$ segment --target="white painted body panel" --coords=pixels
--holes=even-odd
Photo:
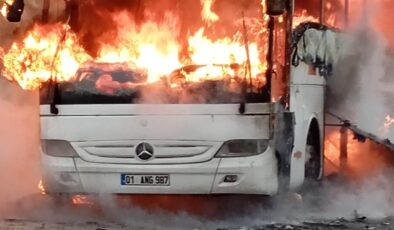
[[[321,147],[325,141],[323,141],[324,135],[324,109],[325,83],[324,77],[318,75],[313,75],[309,73],[309,66],[302,62],[296,67],[292,66],[291,71],[290,98],[290,111],[294,112],[296,120],[293,154],[291,158],[290,187],[294,189],[302,185],[305,173],[305,153],[307,136],[311,122],[313,118],[317,119],[319,126]],[[300,152],[302,153],[300,158],[295,157],[295,152]],[[323,147],[320,152],[323,153]]]
[[[93,193],[141,194],[257,194],[272,195],[276,193],[278,189],[277,168],[276,159],[272,150],[268,149],[265,153],[254,156],[241,158],[214,158],[206,162],[191,164],[171,164],[149,165],[109,164],[91,163],[78,158],[64,158],[54,157],[43,154],[43,176],[46,186],[50,192]],[[120,186],[120,173],[139,174],[170,174],[170,186]],[[237,175],[239,179],[236,183],[227,183],[223,181],[225,175]]]
[[[48,105],[41,106],[41,136],[43,140],[63,140],[69,142],[78,155],[72,158],[48,156],[43,149],[42,158],[44,185],[48,192],[96,193],[117,193],[136,194],[140,193],[161,194],[261,194],[271,195],[276,193],[278,189],[277,163],[274,150],[269,147],[264,153],[249,157],[215,158],[216,154],[225,141],[244,139],[270,139],[270,104],[248,104],[244,115],[238,113],[239,104],[230,104],[226,105],[59,105],[59,116],[50,115]],[[120,173],[139,174],[170,174],[170,186],[120,186]],[[147,142],[155,148],[155,155],[150,161],[142,161],[135,158],[135,147],[142,142]],[[239,179],[235,183],[223,182],[225,175],[237,175]]]
[[[75,116],[79,115],[84,116],[103,116],[107,115],[111,116],[134,115],[132,116],[143,115],[239,115],[238,109],[240,104],[107,104],[103,105],[97,104],[90,104],[88,105],[57,105],[60,115],[65,116]],[[247,103],[246,108],[245,115],[260,114],[270,114],[270,103]],[[41,116],[55,116],[50,113],[49,105],[41,105],[40,110]]]
[[[234,139],[248,139],[269,138],[269,130],[268,126],[269,120],[269,115],[252,116],[230,115],[212,115],[143,115],[139,116],[131,115],[125,115],[121,116],[113,115],[97,116],[99,115],[87,116],[56,116],[42,117],[42,139],[55,139],[73,141],[96,141],[139,140],[195,140],[224,141]]]

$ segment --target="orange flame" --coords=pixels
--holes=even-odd
[[[44,195],[46,194],[45,188],[44,188],[42,180],[40,180],[38,184],[38,188],[41,194]]]
[[[11,48],[3,58],[5,69],[3,73],[9,80],[16,80],[23,89],[35,89],[55,75],[58,82],[72,80],[75,73],[81,65],[89,61],[114,63],[125,62],[134,67],[146,70],[148,77],[148,82],[156,82],[162,77],[167,76],[174,70],[186,65],[209,65],[222,64],[229,65],[235,63],[244,65],[247,59],[244,44],[240,41],[240,35],[236,34],[233,38],[227,37],[211,41],[204,33],[204,29],[200,29],[188,39],[188,58],[180,58],[181,45],[177,38],[179,31],[179,26],[175,16],[168,14],[162,22],[158,23],[148,20],[139,27],[135,26],[130,16],[125,13],[116,15],[115,18],[118,23],[117,36],[113,41],[102,45],[96,58],[91,57],[78,42],[77,35],[70,31],[66,32],[68,26],[59,24],[43,26],[35,25],[22,42],[13,44]],[[266,68],[259,59],[259,48],[256,42],[251,42],[249,45],[252,74],[256,80],[258,74],[263,72]],[[187,79],[196,81],[208,78],[221,78],[228,76],[229,70],[225,69],[218,72],[219,68],[212,68],[209,70],[216,70],[211,73],[196,72],[195,76],[191,76]],[[65,41],[61,40],[66,33]],[[258,82],[264,82],[263,78]],[[229,74],[234,77],[234,73]]]
[[[204,29],[199,29],[193,36],[189,38],[189,52],[193,63],[201,65],[202,64],[206,65],[219,64],[244,63],[248,60],[247,59],[244,44],[238,42],[233,39],[227,37],[219,40],[213,41],[204,35]],[[266,66],[259,60],[259,51],[257,43],[249,43],[250,60],[252,68],[252,76],[257,78],[257,74],[266,71]],[[201,74],[201,72],[197,74],[197,78],[201,78],[200,80],[204,79],[211,76],[209,73],[205,74]],[[215,75],[215,70],[213,71],[213,75]],[[217,72],[216,74],[223,74]]]
[[[314,17],[308,14],[306,10],[303,10],[299,13],[295,13],[293,20],[293,28],[297,27],[299,25],[304,22],[319,22],[319,18]]]
[[[68,33],[62,47],[60,48],[62,33],[67,25],[57,24],[51,26],[40,26],[36,25],[27,35],[21,43],[14,43],[11,48],[3,58],[3,63],[5,67],[3,74],[7,79],[17,81],[23,89],[34,89],[39,87],[41,83],[49,80],[53,76],[57,76],[56,81],[66,81],[72,79],[80,64],[91,59],[76,41],[76,35],[72,33]],[[58,58],[55,59],[55,54],[59,48]]]
[[[72,203],[75,205],[92,205],[93,203],[89,198],[88,196],[80,195],[75,195],[73,196],[72,197]]]
[[[116,33],[107,35],[107,40],[97,36],[100,45],[95,57],[90,55],[78,41],[78,36],[70,30],[68,25],[59,24],[45,25],[36,25],[29,31],[21,42],[15,42],[5,55],[0,54],[4,67],[1,74],[10,80],[15,81],[24,89],[36,89],[52,78],[58,82],[67,81],[72,81],[77,70],[83,65],[90,62],[125,63],[134,68],[143,70],[148,74],[147,82],[152,83],[170,75],[172,71],[186,65],[206,65],[208,67],[186,75],[186,81],[200,81],[206,79],[220,79],[228,77],[237,78],[245,76],[245,66],[248,58],[246,52],[243,35],[241,26],[236,33],[213,39],[206,34],[203,26],[183,41],[180,41],[180,35],[181,27],[177,17],[171,13],[165,13],[163,19],[158,22],[147,16],[147,20],[139,26],[134,21],[134,17],[125,12],[108,15],[116,24]],[[252,36],[248,36],[249,55],[251,66],[251,82],[260,86],[265,83],[264,73],[267,68],[266,63],[260,59],[267,50],[267,45],[258,43],[267,31],[263,29],[247,28]],[[220,20],[219,16],[211,10],[214,0],[200,0],[203,6],[202,17],[207,24]],[[300,16],[295,18],[295,26],[304,20],[315,21],[318,19],[309,16],[303,11]],[[261,0],[264,21],[257,23],[260,28],[267,20],[265,0]],[[241,67],[236,70],[226,67],[236,63]]]
[[[202,8],[202,10],[201,15],[203,20],[209,25],[219,20],[219,16],[212,11],[212,5],[214,4],[215,0],[201,0]]]
[[[118,37],[112,44],[105,44],[100,48],[99,56],[96,61],[101,62],[117,63],[120,62],[128,62],[140,68],[146,69],[148,73],[148,82],[154,82],[176,69],[182,67],[178,57],[180,49],[179,43],[177,42],[178,26],[177,22],[172,14],[167,14],[163,22],[159,23],[152,21],[148,21],[138,28],[128,14],[125,12],[116,16]]]
[[[0,12],[2,15],[2,16],[6,17],[8,12],[8,6],[13,4],[15,0],[5,0],[0,10]]]

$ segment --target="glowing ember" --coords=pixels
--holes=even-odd
[[[389,115],[388,114],[385,118],[385,121],[384,126],[387,131],[394,123],[394,118]]]
[[[43,185],[42,179],[41,181],[40,179],[38,186],[38,188],[41,194],[44,195],[46,194],[45,189]]]
[[[219,16],[212,11],[212,6],[215,1],[216,0],[201,0],[202,7],[202,11],[201,14],[202,14],[202,18],[205,22],[209,24],[209,25],[219,20]]]
[[[87,196],[81,195],[76,195],[72,196],[72,203],[75,205],[92,205],[93,203]]]
[[[267,5],[266,0],[262,0],[261,3],[263,17],[264,21],[267,21],[269,17],[269,15],[267,13]]]
[[[13,4],[15,0],[5,0],[0,10],[1,13],[5,18],[8,12],[8,6]]]

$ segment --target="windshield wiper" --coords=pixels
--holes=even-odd
[[[51,99],[50,104],[50,110],[51,114],[58,115],[59,113],[59,111],[56,105],[56,104],[59,100],[59,87],[57,82],[56,81],[49,85],[50,90],[51,94],[50,92]]]
[[[54,56],[51,67],[51,75],[49,83],[50,101],[50,112],[55,115],[58,115],[59,111],[57,107],[56,108],[56,103],[58,100],[59,92],[57,80],[57,71],[55,67],[56,67],[56,61],[66,39],[68,30],[68,27],[66,27],[57,47]],[[66,25],[68,25],[71,17],[71,15],[69,15],[67,21],[66,20]]]
[[[251,69],[250,56],[248,38],[247,34],[247,30],[244,16],[244,12],[242,12],[243,31],[244,43],[246,55],[247,60],[246,61],[244,78],[242,86],[242,100],[239,106],[239,113],[243,114],[246,112],[246,108],[247,98],[248,89],[252,88],[252,76]],[[247,75],[249,78],[249,86],[247,80],[247,79]]]

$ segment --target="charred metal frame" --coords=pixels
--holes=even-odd
[[[285,32],[285,66],[283,75],[283,79],[286,83],[285,96],[273,105],[275,113],[273,128],[274,126],[274,145],[278,161],[279,173],[279,185],[281,191],[288,191],[290,179],[291,155],[294,144],[295,113],[287,111],[289,105],[291,60],[293,37],[292,28],[294,5],[294,0],[286,0],[286,9],[282,16],[284,16],[286,25]],[[269,49],[267,55],[268,68],[267,73],[267,85],[269,86],[271,95],[272,89],[272,79],[274,64],[274,44],[275,16],[269,16],[268,28],[269,30]],[[272,94],[271,99],[272,101]]]
[[[294,144],[295,129],[295,113],[286,111],[283,101],[278,101],[275,105],[274,133],[274,140],[275,152],[278,162],[278,170],[280,191],[287,191],[289,187],[290,178],[291,160],[291,156]]]
[[[286,57],[285,64],[285,68],[284,75],[286,83],[286,94],[284,99],[287,104],[289,105],[290,83],[291,62],[292,57],[291,59],[293,48],[292,50],[293,36],[293,24],[294,6],[295,8],[294,1],[296,0],[288,0],[287,3],[287,15],[286,20],[287,18],[286,29],[286,34],[285,55],[285,59]]]
[[[368,139],[377,144],[385,147],[394,153],[394,144],[388,139],[382,139],[373,134],[365,131],[359,128],[355,125],[350,123],[350,121],[344,119],[332,113],[328,112],[326,113],[336,119],[341,123],[337,124],[325,124],[326,127],[340,127],[340,170],[345,171],[347,166],[348,155],[348,151],[347,147],[348,143],[348,130],[352,131],[354,135],[354,139],[362,143],[363,143]]]
[[[340,165],[340,169],[346,169],[347,162],[348,158],[348,151],[347,147],[348,143],[348,129],[344,124],[340,129]]]
[[[275,20],[274,16],[269,16],[268,29],[269,33],[268,42],[268,50],[266,58],[267,62],[267,66],[268,66],[267,70],[266,79],[266,83],[269,87],[269,93],[271,96],[271,98],[272,100],[272,96],[271,94],[272,92],[272,80],[274,61],[274,34],[275,24]]]
[[[66,15],[68,15],[70,16],[69,23],[70,26],[74,31],[78,31],[79,25],[79,0],[66,0]]]
[[[41,20],[43,24],[44,22],[44,24],[49,22],[49,14],[50,4],[50,0],[44,0],[43,3],[42,13],[42,17]]]
[[[293,28],[292,27],[293,16],[294,6],[294,0],[285,0],[285,10],[282,14],[274,15],[269,15],[268,23],[267,27],[268,31],[268,51],[266,55],[267,66],[266,79],[266,83],[268,87],[270,96],[272,101],[272,77],[274,73],[274,61],[275,53],[274,47],[275,37],[274,33],[276,28],[276,17],[280,15],[285,19],[285,54],[285,64],[283,74],[283,82],[286,87],[284,92],[283,98],[287,106],[289,103],[290,75],[291,59],[293,38],[292,33]]]
[[[325,20],[325,0],[320,0],[320,24],[324,24]]]

